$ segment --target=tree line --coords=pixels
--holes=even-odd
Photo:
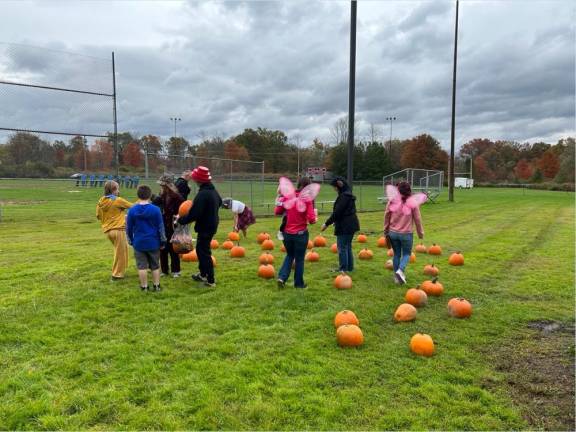
[[[332,141],[326,144],[316,137],[311,143],[302,143],[299,137],[290,138],[282,131],[263,128],[247,128],[242,133],[227,138],[219,136],[203,137],[196,145],[181,137],[174,137],[164,140],[154,135],[138,136],[129,132],[118,133],[117,138],[121,171],[126,172],[142,173],[144,168],[144,154],[148,154],[149,168],[154,172],[170,170],[175,166],[188,166],[192,157],[198,164],[212,157],[248,161],[264,161],[266,174],[294,174],[300,166],[301,173],[308,167],[325,167],[335,175],[346,175],[347,159],[347,129],[342,118],[331,129]],[[541,142],[523,143],[476,138],[462,145],[456,157],[455,168],[456,173],[469,173],[471,166],[476,181],[484,183],[530,182],[554,181],[560,183],[574,183],[574,138],[564,138],[553,144]],[[5,143],[0,145],[0,177],[65,177],[77,171],[111,172],[114,166],[114,148],[112,135],[89,143],[81,136],[73,137],[67,141],[55,140],[51,142],[31,133],[19,132],[8,137]],[[365,137],[356,137],[354,151],[354,177],[358,180],[381,180],[383,176],[405,168],[421,168],[448,171],[448,155],[433,136],[425,134],[403,140],[381,140],[373,131]],[[187,160],[186,164],[169,164],[175,160]]]

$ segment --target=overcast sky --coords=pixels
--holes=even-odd
[[[315,137],[330,143],[330,127],[348,111],[348,94],[350,6],[347,1],[233,2],[137,1],[5,1],[0,1],[0,79],[110,93],[110,52],[116,51],[119,130],[169,137],[172,133],[171,116],[181,117],[177,132],[195,143],[203,136],[239,134],[244,128],[263,127],[284,130],[291,139],[299,135],[305,145]],[[460,6],[457,105],[457,146],[474,137],[528,141],[556,142],[559,138],[575,134],[575,1],[474,1],[462,0]],[[434,135],[445,148],[449,147],[455,1],[360,1],[358,7],[356,107],[358,135],[366,137],[371,122],[387,140],[390,131],[386,116],[396,116],[392,136],[403,139],[423,133]],[[0,86],[0,126],[69,130],[100,134],[110,129],[111,108],[107,98],[65,95]],[[105,60],[65,55],[59,51],[80,53]],[[44,49],[29,49],[26,44]]]

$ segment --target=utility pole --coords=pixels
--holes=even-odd
[[[357,0],[351,0],[351,15],[350,38],[350,59],[349,92],[348,134],[347,163],[347,179],[351,189],[353,185],[353,161],[354,139],[355,104],[355,74],[356,52],[356,32],[357,10]]]
[[[390,116],[392,117],[386,117],[386,120],[390,122],[390,134],[388,150],[390,156],[391,153],[391,148],[392,136],[392,132],[393,120],[394,122],[397,118],[394,116]]]
[[[455,134],[455,116],[456,94],[456,85],[457,63],[457,53],[458,31],[459,0],[456,0],[456,11],[455,24],[454,45],[453,72],[452,106],[451,133],[450,158],[449,181],[449,201],[454,202],[454,188],[455,176],[454,172]]]
[[[177,134],[177,122],[180,122],[182,119],[178,117],[171,117],[170,120],[173,121],[174,125],[174,135],[173,133],[174,140],[174,144],[176,144]],[[180,165],[180,170],[183,170],[184,162],[184,150],[183,148],[181,149],[180,160],[181,160]]]

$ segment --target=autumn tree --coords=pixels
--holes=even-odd
[[[114,151],[113,146],[108,140],[104,139],[99,139],[94,142],[91,148],[91,157],[94,168],[98,169],[107,170],[111,168],[112,162],[114,158]]]
[[[224,157],[228,159],[243,160],[249,160],[250,158],[248,152],[244,146],[238,144],[233,140],[227,140],[224,145]]]
[[[401,164],[403,168],[415,168],[441,170],[447,170],[448,154],[440,146],[439,142],[430,135],[424,134],[406,141],[404,145],[403,152],[401,158]]]
[[[555,181],[561,183],[575,183],[575,156],[576,142],[574,138],[567,138],[559,141],[559,144],[563,146],[564,148],[560,156],[560,165],[559,170],[555,178]]]
[[[530,178],[533,174],[533,169],[529,162],[525,159],[520,159],[522,160],[519,160],[514,169],[515,174],[519,179],[526,180]]]
[[[142,153],[140,147],[137,142],[133,141],[124,147],[123,154],[122,152],[122,157],[124,165],[127,165],[133,167],[140,167],[142,164]]]
[[[551,149],[550,149],[543,153],[539,160],[537,164],[542,173],[543,177],[548,179],[553,178],[557,175],[560,167],[560,163],[558,157],[555,152]]]

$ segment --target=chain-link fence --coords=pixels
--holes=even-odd
[[[411,188],[414,192],[423,192],[427,194],[432,201],[441,194],[442,191],[444,178],[444,172],[442,171],[422,169],[408,168],[383,177],[382,188],[382,196],[385,201],[385,191],[386,185],[390,184],[394,185],[400,182],[406,182],[410,184]]]
[[[77,136],[106,138],[108,132],[116,131],[115,106],[114,59],[105,59],[55,50],[18,44],[0,43],[0,138],[4,138],[15,132],[31,132],[43,137],[50,136],[69,137]]]

